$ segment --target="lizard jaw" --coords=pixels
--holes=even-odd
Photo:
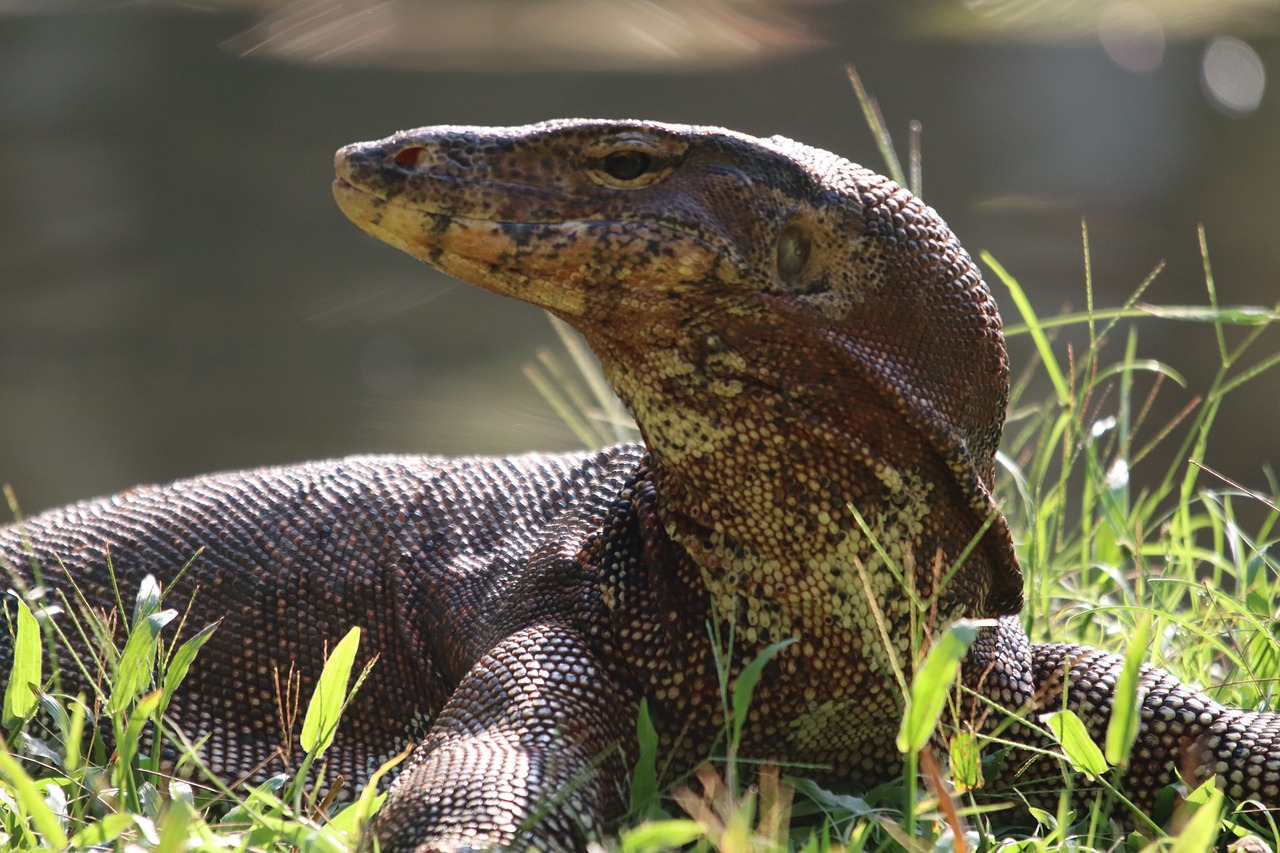
[[[406,199],[362,186],[357,179],[344,174],[340,159],[339,175],[332,184],[333,195],[341,211],[363,231],[452,276],[472,284],[543,307],[571,321],[584,315],[590,304],[601,305],[599,293],[607,289],[616,296],[631,294],[634,298],[607,299],[615,310],[645,312],[647,303],[661,291],[703,286],[713,274],[722,278],[732,273],[732,265],[723,263],[724,248],[664,223],[575,218],[546,221],[507,221],[437,209],[420,199]],[[651,245],[680,245],[681,251],[668,255],[648,251]],[[668,311],[669,299],[654,299],[652,305]]]

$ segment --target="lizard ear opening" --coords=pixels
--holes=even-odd
[[[777,243],[776,258],[777,271],[782,280],[789,282],[794,280],[804,271],[810,255],[811,237],[808,229],[797,222],[791,222],[780,232]]]

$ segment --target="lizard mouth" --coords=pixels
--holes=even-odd
[[[346,216],[363,231],[449,273],[485,288],[496,289],[483,280],[442,263],[449,254],[490,265],[490,269],[507,266],[538,268],[537,256],[543,254],[542,246],[556,246],[559,253],[590,252],[606,234],[629,228],[657,243],[664,235],[677,237],[690,264],[686,269],[686,281],[697,278],[694,269],[706,272],[714,266],[722,275],[739,266],[740,259],[732,245],[723,245],[688,226],[661,220],[595,218],[589,215],[562,218],[484,216],[468,211],[450,210],[447,204],[435,206],[419,198],[406,197],[358,184],[340,172],[331,184],[335,201]],[[546,260],[551,266],[547,275],[561,279],[566,260],[549,254]],[[637,270],[644,266],[644,258],[638,256],[631,266]]]
[[[688,232],[679,233],[683,248],[677,260],[668,261],[672,269],[657,274],[650,266],[667,261],[648,252],[648,245],[669,242],[675,228],[660,222],[622,222],[574,217],[549,221],[477,216],[474,211],[441,210],[418,199],[383,194],[339,175],[332,184],[333,197],[344,214],[361,230],[454,277],[483,288],[543,307],[570,321],[589,310],[589,292],[617,284],[635,294],[651,293],[673,286],[695,287],[710,279],[724,261],[726,250]],[[616,234],[626,231],[634,239],[631,254],[612,257],[602,253]],[[662,281],[664,286],[656,289],[653,282]]]
[[[372,191],[349,181],[344,177],[340,175],[334,178],[332,185],[332,192],[340,208],[349,216],[347,201],[354,201],[358,202],[362,201],[366,204],[386,203],[384,199]]]
[[[579,223],[568,221],[530,222],[457,213],[362,186],[338,174],[332,185],[333,196],[342,212],[365,232],[406,250],[405,241],[410,240],[421,246],[427,246],[445,237],[450,231],[485,228],[498,229],[510,235],[516,244],[522,243],[520,232],[531,233],[537,227],[554,228],[560,226],[571,227]],[[435,261],[423,258],[433,265]]]

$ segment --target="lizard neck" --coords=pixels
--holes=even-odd
[[[668,535],[686,551],[699,570],[719,616],[750,611],[745,639],[766,642],[817,631],[859,630],[876,622],[868,611],[868,598],[906,600],[930,595],[937,560],[944,570],[966,545],[949,534],[953,526],[937,524],[939,503],[954,497],[936,485],[948,481],[948,473],[925,439],[905,424],[888,431],[876,425],[901,424],[891,401],[860,379],[844,357],[806,340],[801,351],[795,335],[758,314],[735,326],[721,313],[713,327],[694,320],[685,323],[678,336],[636,344],[634,327],[625,343],[599,338],[590,340],[610,380],[639,423],[651,453],[660,516]],[[749,335],[752,359],[743,359],[736,350],[746,339]],[[914,589],[893,591],[894,573]],[[864,531],[850,507],[856,507],[868,527]],[[895,573],[884,571],[885,559],[894,564]]]

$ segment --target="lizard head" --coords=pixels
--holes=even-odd
[[[762,409],[803,398],[789,416],[819,414],[864,435],[891,431],[898,422],[913,429],[948,468],[966,501],[984,518],[994,512],[990,491],[1009,382],[999,314],[979,272],[946,225],[931,209],[893,182],[835,155],[779,137],[760,139],[718,128],[624,121],[565,120],[512,128],[428,126],[337,151],[334,193],[341,208],[361,229],[458,278],[547,308],[582,331],[658,457],[715,456],[714,442],[737,433],[718,428],[745,416],[753,389]],[[697,408],[709,427],[689,425]]]

